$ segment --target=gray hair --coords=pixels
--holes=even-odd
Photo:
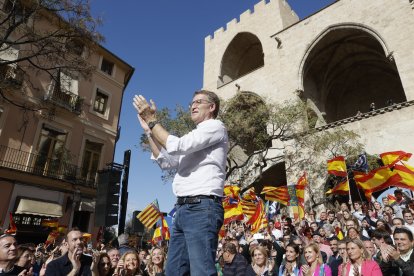
[[[128,238],[129,238],[128,234],[122,234],[118,236],[118,242],[120,246],[123,245],[129,244],[128,243]]]

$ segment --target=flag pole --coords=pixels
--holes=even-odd
[[[349,193],[349,202],[352,207],[353,202],[352,204],[351,190],[350,187],[350,183],[348,173],[347,171],[346,177],[348,185]],[[358,187],[357,188],[358,190]],[[358,191],[359,193],[359,190]]]

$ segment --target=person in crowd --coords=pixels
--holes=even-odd
[[[362,240],[368,240],[370,239],[370,235],[374,229],[375,228],[371,226],[371,220],[367,217],[366,217],[362,220],[360,230],[361,228],[361,232],[360,234],[362,238],[363,236]]]
[[[336,238],[331,239],[330,242],[330,246],[333,253],[333,255],[329,258],[327,263],[331,269],[332,271],[332,275],[337,275],[338,273],[338,268],[339,266],[342,262],[342,258],[339,253],[338,246],[338,238],[334,237]]]
[[[362,208],[362,203],[359,201],[355,201],[354,203],[353,201],[353,206],[354,212],[353,210],[352,216],[356,218],[359,222],[360,224],[365,217],[365,213],[364,215]]]
[[[313,243],[317,245],[318,245],[319,248],[321,252],[322,260],[325,264],[327,261],[333,253],[332,252],[331,248],[327,245],[323,243],[322,242],[320,233],[317,231],[313,233]]]
[[[304,244],[307,244],[311,242],[312,238],[312,229],[309,227],[307,227],[303,229],[302,237],[304,242],[306,243]]]
[[[164,250],[158,247],[153,247],[150,253],[150,258],[147,264],[147,266],[144,272],[144,275],[153,276],[164,276],[165,274],[165,270],[166,258]]]
[[[336,219],[336,215],[335,211],[331,210],[328,212],[328,216],[327,221],[331,226],[333,224]]]
[[[347,241],[347,248],[348,262],[344,263],[340,265],[338,276],[382,276],[381,270],[378,264],[374,261],[370,259],[370,255],[364,246],[362,240],[356,239]]]
[[[377,219],[376,225],[376,229],[381,229],[386,231],[390,234],[392,234],[392,230],[388,223],[384,220],[380,219],[378,221]]]
[[[320,250],[318,245],[314,243],[311,243],[304,248],[304,252],[306,263],[301,266],[300,269],[299,275],[302,276],[320,276],[318,275],[332,276],[332,273],[330,268],[329,265],[323,263],[322,257],[320,253]]]
[[[360,239],[360,235],[359,231],[355,228],[353,227],[352,227],[348,228],[348,229],[346,237],[351,240],[356,239]]]
[[[317,221],[318,223],[318,228],[323,226],[327,221],[327,215],[326,211],[322,211],[319,216],[319,220]]]
[[[403,191],[401,189],[397,189],[394,191],[395,201],[395,202],[391,204],[392,207],[397,206],[401,207],[399,208],[401,209],[405,209],[407,205],[407,203],[403,195]]]
[[[140,263],[140,270],[143,271],[145,270],[146,266],[146,257],[148,254],[147,250],[145,249],[140,249],[138,254]]]
[[[343,239],[338,241],[338,251],[340,258],[341,256],[342,261],[341,263],[347,262],[348,260],[348,258],[346,250],[346,244],[347,240],[345,239]]]
[[[358,222],[355,221],[355,219],[351,218],[345,221],[345,227],[346,233],[348,232],[350,228],[354,228],[358,230],[359,226]]]
[[[7,234],[4,234],[0,236],[0,274],[3,275],[17,275],[22,272],[22,268],[20,268],[14,265],[17,254],[17,243],[16,239],[12,236]]]
[[[374,243],[370,240],[365,240],[364,239],[363,244],[365,248],[369,254],[370,255],[370,259],[375,260],[375,258],[374,258],[376,255],[377,254],[376,249]]]
[[[413,234],[414,232],[414,220],[412,212],[408,209],[404,209],[402,212],[403,218],[405,222],[404,227],[405,227],[411,231]]]
[[[414,263],[413,240],[413,233],[409,230],[403,227],[395,229],[393,236],[395,242],[396,248],[391,245],[385,245],[381,247],[381,254],[385,263],[389,262],[393,262],[399,269],[403,276],[410,276],[414,274]]]
[[[98,263],[98,270],[99,276],[106,276],[110,275],[111,269],[111,262],[109,256],[108,257],[107,253],[100,253],[100,257]]]
[[[399,276],[399,271],[398,267],[392,262],[389,262],[388,257],[388,255],[384,254],[383,254],[379,249],[377,253],[374,257],[374,260],[378,263],[383,274],[383,275],[392,276]],[[372,241],[375,245],[377,249],[386,248],[388,244],[389,245],[393,246],[393,241],[389,233],[386,231],[382,229],[376,229],[372,234]]]
[[[232,243],[226,242],[223,246],[223,252],[222,254],[224,262],[223,275],[226,276],[238,276],[243,275],[246,271],[248,264],[246,260],[241,254],[237,252],[236,246]]]
[[[409,199],[408,201],[407,199],[407,209],[409,209],[413,214],[414,216],[414,201],[413,199]]]
[[[319,226],[317,222],[311,222],[310,227],[312,230],[314,232],[318,230]]]
[[[147,134],[152,154],[162,169],[177,169],[173,182],[173,190],[177,198],[175,220],[169,245],[166,274],[171,275],[182,275],[191,272],[192,275],[211,275],[216,274],[215,261],[215,254],[218,243],[218,233],[223,223],[224,217],[224,211],[221,201],[226,173],[226,159],[228,148],[228,140],[227,131],[224,124],[216,119],[219,112],[220,101],[217,95],[209,90],[195,91],[190,107],[192,121],[197,125],[196,129],[180,138],[170,134],[161,125],[157,117],[155,104],[151,100],[151,106],[142,95],[134,97],[133,104],[138,112],[138,118],[142,127]]]
[[[333,239],[336,238],[335,230],[333,226],[331,225],[335,222],[333,221],[332,220],[332,224],[326,224],[320,229],[323,229],[325,233],[325,240],[328,242]],[[329,221],[329,217],[328,215],[328,219]]]
[[[405,221],[401,218],[395,218],[393,219],[392,220],[392,228],[394,231],[397,227],[398,228],[404,227]]]
[[[275,270],[275,264],[273,260],[269,260],[268,257],[268,251],[266,247],[260,245],[256,247],[251,251],[252,263],[248,266],[244,275],[247,276],[253,276],[260,275],[264,276],[275,275],[276,271]],[[226,275],[226,273],[223,274]]]
[[[373,216],[377,219],[378,219],[382,218],[382,214],[383,210],[381,205],[380,202],[376,201],[373,204],[375,216]]]
[[[120,254],[117,248],[112,248],[108,250],[107,253],[110,259],[111,263],[111,268],[114,270],[117,266],[120,259]]]
[[[87,276],[92,275],[91,271],[92,257],[83,254],[84,245],[82,232],[77,229],[73,229],[66,234],[66,239],[68,246],[68,252],[64,255],[52,261],[47,265],[46,270],[46,276],[63,276],[70,275],[68,276],[80,275]]]
[[[34,256],[34,252],[31,247],[25,246],[26,245],[21,245],[18,247],[15,265],[21,268],[21,270],[25,269],[28,271],[32,268],[33,264]]]
[[[389,205],[389,200],[387,196],[383,196],[385,197],[382,197],[382,206],[384,209],[385,206]]]
[[[137,252],[135,251],[131,251],[124,253],[119,261],[117,266],[113,274],[113,276],[127,276],[142,275],[140,271],[139,257]]]
[[[122,256],[127,252],[132,251],[136,251],[136,250],[128,245],[129,241],[129,235],[124,233],[124,234],[119,235],[117,239],[118,241],[119,246],[118,249],[120,256]]]
[[[278,276],[298,276],[300,271],[300,261],[301,251],[300,246],[292,242],[286,246],[285,260],[284,264],[279,267],[279,271]]]

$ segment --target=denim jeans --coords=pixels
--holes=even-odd
[[[166,276],[178,276],[189,275],[193,276],[204,275],[217,275],[215,264],[216,251],[218,243],[218,233],[223,223],[224,210],[221,203],[212,199],[201,199],[201,203],[191,204],[176,205],[176,211],[172,234],[169,245],[166,272]]]

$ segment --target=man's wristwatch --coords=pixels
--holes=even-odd
[[[152,121],[148,123],[148,127],[152,130],[155,126],[155,125],[159,123],[159,121]]]

